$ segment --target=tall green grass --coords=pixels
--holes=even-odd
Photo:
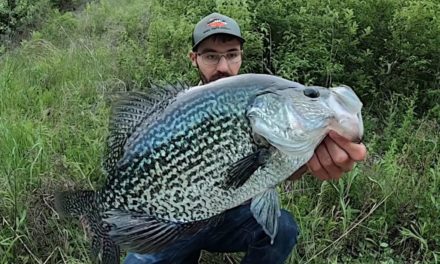
[[[311,21],[319,22],[319,15],[310,11],[321,4],[315,1],[301,7],[304,17],[290,20],[280,15],[286,12],[283,1],[274,1],[274,5],[267,9],[271,16],[264,14],[264,1],[197,1],[186,3],[179,1],[163,2],[135,0],[127,1],[104,0],[86,6],[81,12],[52,13],[42,28],[17,48],[4,53],[0,58],[0,263],[89,263],[88,242],[76,221],[60,220],[53,208],[53,190],[66,187],[99,188],[104,179],[100,167],[106,137],[110,97],[114,91],[146,88],[148,82],[161,80],[197,82],[197,75],[186,57],[190,47],[190,34],[193,25],[202,16],[211,11],[219,11],[236,17],[242,25],[247,40],[244,72],[264,72],[271,69],[294,78],[325,85],[328,76],[336,76],[344,81],[342,62],[319,45],[325,38],[313,38],[316,25],[306,32],[303,52],[274,44],[279,35],[268,38],[270,30],[277,32],[277,26],[296,20],[303,28]],[[367,86],[377,83],[368,73],[369,67],[359,77],[351,70],[346,79],[358,83],[365,103],[365,143],[369,151],[368,159],[338,181],[321,182],[308,175],[296,183],[287,183],[280,187],[283,206],[295,216],[301,229],[299,242],[288,263],[439,263],[440,247],[440,191],[439,108],[420,99],[424,95],[434,99],[437,86],[427,92],[421,88],[408,97],[409,87],[419,87],[413,81],[419,77],[412,73],[411,80],[402,92],[383,93],[374,86],[368,93]],[[353,34],[340,36],[333,44],[356,38],[355,17],[346,10],[343,20],[351,23]],[[408,10],[423,8],[411,2],[397,13],[394,19],[415,19]],[[294,73],[302,67],[323,73],[321,78],[311,76],[305,79],[303,71]],[[364,54],[363,61],[370,67],[376,67],[374,55]],[[297,65],[296,56],[313,56],[313,46],[319,59],[302,57],[304,65]],[[329,19],[335,23],[340,13],[334,5]],[[272,44],[277,54],[270,57],[263,44]],[[229,261],[219,256],[216,261],[204,256],[205,263]],[[360,47],[355,43],[347,43],[340,47],[356,49]],[[257,24],[255,18],[266,18],[265,23]],[[325,6],[320,7],[321,16],[325,16]],[[306,14],[314,15],[309,22]],[[298,48],[293,41],[290,48]],[[240,259],[233,254],[229,259]],[[374,41],[364,36],[373,45]]]

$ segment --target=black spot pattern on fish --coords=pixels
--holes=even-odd
[[[247,141],[248,149],[252,148],[249,137],[250,131],[246,120],[237,118],[237,115],[244,116],[244,112],[239,113],[235,112],[234,105],[222,104],[208,96],[201,102],[196,100],[184,108],[189,111],[181,111],[167,115],[163,119],[162,123],[152,128],[150,133],[155,135],[155,139],[138,138],[136,143],[130,142],[135,146],[132,156],[144,149],[149,149],[141,155],[149,158],[132,158],[133,162],[126,167],[122,166],[121,181],[113,181],[110,189],[123,190],[138,190],[128,192],[122,191],[113,197],[107,195],[106,200],[110,208],[124,208],[136,211],[144,210],[149,213],[154,210],[157,217],[174,218],[166,212],[181,212],[187,210],[194,211],[191,217],[205,217],[201,212],[208,204],[200,194],[193,196],[175,191],[183,188],[206,189],[206,175],[210,175],[219,170],[225,170],[224,166],[232,160],[237,158],[242,147],[236,146],[233,142]],[[168,208],[161,213],[149,206],[151,202],[159,199],[163,201],[171,201]],[[174,123],[175,131],[166,131],[161,124],[165,124]],[[213,186],[220,187],[222,179],[213,179]],[[123,202],[118,202],[117,195],[126,196]],[[185,206],[175,202],[189,199]],[[176,131],[186,131],[186,133],[172,134]],[[166,193],[161,193],[164,189],[171,190]],[[226,152],[230,155],[219,155]],[[218,160],[224,161],[217,165]],[[136,187],[141,184],[142,188]]]

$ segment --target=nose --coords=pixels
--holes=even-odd
[[[219,72],[228,72],[229,68],[228,62],[227,61],[225,57],[223,56],[221,56],[221,57],[217,65],[216,71],[217,70]]]

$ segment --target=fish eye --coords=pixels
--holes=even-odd
[[[304,91],[304,95],[310,98],[318,98],[320,95],[319,91],[312,88],[306,88]]]

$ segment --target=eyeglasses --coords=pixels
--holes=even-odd
[[[222,53],[215,52],[197,53],[197,55],[201,57],[202,61],[205,65],[217,65],[222,57],[226,57],[225,58],[228,63],[236,63],[240,62],[242,54],[242,50],[238,50],[240,51],[233,51]]]

